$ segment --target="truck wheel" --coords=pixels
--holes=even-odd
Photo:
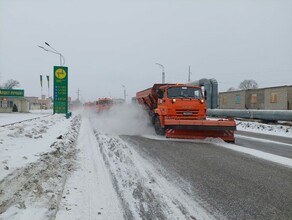
[[[161,127],[160,121],[159,117],[155,117],[155,121],[154,126],[156,134],[161,135],[165,135],[165,129]]]

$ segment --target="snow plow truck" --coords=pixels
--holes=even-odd
[[[209,137],[216,138],[220,138],[227,142],[234,142],[234,132],[236,129],[236,122],[232,119],[218,119],[216,120],[206,119],[206,104],[204,95],[200,86],[193,86],[182,84],[154,84],[153,87],[136,93],[136,101],[143,106],[149,114],[153,125],[157,134],[164,135],[169,138],[205,139]]]
[[[105,112],[103,111],[108,111],[113,105],[113,99],[111,98],[99,98],[97,102],[97,107],[98,113]]]

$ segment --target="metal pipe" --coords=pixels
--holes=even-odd
[[[250,110],[230,109],[208,109],[207,112],[207,116],[214,117],[218,117],[237,118],[256,119],[268,121],[292,121],[292,111],[290,110],[256,110],[248,109]]]

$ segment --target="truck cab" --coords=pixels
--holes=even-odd
[[[187,119],[206,119],[206,105],[204,97],[202,92],[201,87],[181,85],[169,85],[160,87],[157,92],[158,98],[157,108],[155,111],[157,114],[168,118]]]
[[[99,113],[109,110],[113,105],[113,99],[111,98],[99,98],[97,103],[97,107],[98,113]]]

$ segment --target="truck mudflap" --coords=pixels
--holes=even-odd
[[[214,138],[220,138],[227,142],[235,142],[234,136],[234,132],[236,129],[236,124],[233,119],[223,120],[183,120],[169,119],[165,119],[164,124],[165,122],[165,136],[169,138],[175,138],[198,139],[204,139],[209,137]]]

